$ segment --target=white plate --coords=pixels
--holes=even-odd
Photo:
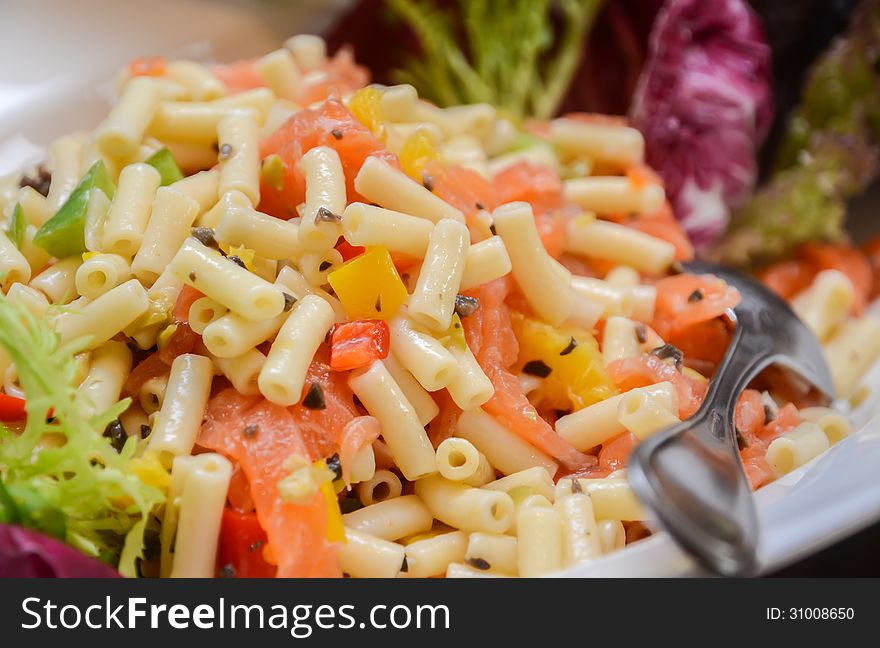
[[[93,128],[106,113],[113,90],[113,73],[133,57],[158,55],[223,60],[255,55],[277,46],[291,33],[323,30],[346,0],[251,1],[153,0],[149,3],[112,0],[34,0],[4,4],[0,26],[0,176],[42,159],[45,145],[56,136],[81,128]],[[873,404],[851,414],[860,431],[839,443],[811,463],[760,490],[756,495],[761,525],[760,563],[764,571],[780,568],[865,527],[880,518],[880,419],[869,422],[876,414]],[[684,576],[705,573],[662,532],[581,568],[567,570],[563,576]],[[865,382],[880,395],[880,367],[875,368]]]

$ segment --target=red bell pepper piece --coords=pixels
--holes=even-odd
[[[259,524],[256,514],[252,512],[243,512],[233,509],[227,508],[223,511],[217,556],[218,573],[225,576],[241,578],[270,578],[276,575],[276,567],[268,563],[264,558],[263,550],[267,541],[267,535]]]
[[[20,421],[27,419],[26,405],[26,401],[23,399],[0,393],[0,421]]]

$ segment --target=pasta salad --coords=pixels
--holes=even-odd
[[[625,479],[628,455],[638,442],[697,411],[732,333],[725,312],[739,303],[738,291],[718,278],[683,271],[694,250],[669,207],[661,179],[644,163],[644,138],[621,118],[579,113],[542,121],[514,121],[488,103],[437,108],[408,85],[375,86],[347,49],[328,57],[323,39],[301,34],[262,58],[220,65],[158,59],[135,60],[119,75],[119,102],[93,131],[63,136],[50,145],[46,163],[3,181],[0,191],[3,231],[0,235],[0,420],[0,520],[42,530],[132,576],[428,577],[541,576],[596,559],[649,535],[644,512]],[[880,354],[880,321],[862,315],[874,282],[864,258],[838,244],[815,243],[764,274],[824,343],[840,397],[859,399],[859,378]],[[851,432],[847,418],[816,400],[805,387],[768,372],[739,398],[735,419],[744,469],[754,489],[806,463]]]

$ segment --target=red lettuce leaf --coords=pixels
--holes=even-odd
[[[47,578],[51,577],[74,578],[106,578],[119,577],[118,572],[110,567],[49,536],[14,525],[0,524],[0,578]]]
[[[731,210],[741,206],[750,195],[757,175],[756,153],[767,134],[773,118],[771,52],[760,21],[744,0],[670,0],[660,12],[651,32],[649,57],[637,88],[630,114],[633,124],[645,135],[647,162],[663,176],[676,215],[697,245],[710,243],[723,233],[729,221]]]

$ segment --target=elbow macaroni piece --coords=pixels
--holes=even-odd
[[[464,216],[460,211],[434,194],[422,185],[416,182],[378,157],[370,156],[364,162],[354,181],[355,190],[366,199],[389,209],[405,213],[437,223],[443,219],[450,219],[464,223]]]
[[[649,184],[642,187],[636,187],[629,178],[613,176],[605,177],[594,176],[566,180],[564,184],[564,192],[566,199],[589,211],[601,214],[637,213],[642,214],[654,212],[661,208],[665,200],[665,193],[661,185]]]
[[[163,403],[168,381],[168,376],[156,376],[144,382],[139,392],[138,402],[145,413],[149,415],[160,410]]]
[[[661,430],[679,423],[680,419],[673,412],[666,408],[661,399],[651,395],[648,391],[641,388],[637,388],[623,394],[618,406],[618,420],[623,427],[633,434],[641,441]]]
[[[285,302],[282,292],[279,288],[245,269],[221,255],[219,251],[208,248],[195,239],[191,237],[186,239],[169,264],[172,271],[183,281],[242,317],[258,322],[271,319],[282,313]]]
[[[206,327],[226,314],[228,309],[214,300],[208,297],[203,297],[196,300],[192,303],[188,312],[187,322],[192,330],[196,333],[201,335]]]
[[[450,351],[457,364],[457,370],[447,386],[448,392],[458,407],[465,411],[475,410],[492,398],[495,392],[493,385],[480,366],[469,347],[465,343],[464,350],[453,345]]]
[[[219,195],[219,178],[220,174],[218,170],[202,171],[173,183],[168,187],[195,200],[199,207],[199,214],[202,214],[217,203]]]
[[[57,138],[49,147],[49,156],[52,166],[52,173],[49,191],[44,203],[48,213],[42,222],[34,222],[35,225],[41,225],[66,202],[80,180],[80,167],[82,162],[84,139],[79,135],[70,135]],[[34,207],[35,201],[30,201],[30,207]],[[41,214],[36,218],[43,218]],[[23,211],[26,205],[22,205]],[[26,216],[30,210],[26,210]]]
[[[464,271],[462,276],[460,290],[466,290],[477,287],[506,275],[511,271],[512,267],[511,261],[503,242],[499,236],[494,236],[469,246],[465,263]]]
[[[443,219],[434,226],[416,286],[409,300],[409,312],[412,317],[426,325],[430,329],[436,331],[445,331],[451,327],[455,304],[455,298],[458,293],[465,263],[466,253],[469,246],[469,235],[467,227],[462,223],[448,219]]]
[[[226,501],[226,494],[232,474],[232,466],[226,458],[218,454],[209,453],[194,457],[181,492],[176,536],[174,542],[174,559],[170,576],[176,578],[214,578],[217,549],[222,516]]]
[[[635,330],[635,323],[630,319],[618,316],[607,317],[603,336],[602,347],[603,363],[606,367],[616,360],[638,356],[640,352],[639,344]]]
[[[437,468],[441,476],[451,481],[456,481],[477,487],[482,486],[495,479],[495,473],[485,456],[481,453],[467,440],[460,438],[448,438],[439,444],[436,451]]]
[[[79,255],[61,260],[50,266],[30,281],[29,286],[44,293],[52,304],[67,304],[76,297],[75,281],[76,271],[83,261]]]
[[[455,428],[455,435],[471,442],[480,452],[486,456],[490,464],[501,473],[509,475],[535,467],[540,467],[546,470],[551,476],[555,474],[559,465],[549,457],[529,444],[481,409],[471,411],[465,411],[460,415]]]
[[[157,453],[162,465],[169,466],[174,457],[191,454],[197,436],[201,426],[209,395],[214,374],[213,364],[209,358],[192,354],[184,354],[176,357],[172,364],[161,408],[156,416],[154,427],[147,446],[148,451]]]
[[[131,278],[132,274],[130,265],[126,259],[116,254],[103,254],[99,253],[90,257],[80,265],[75,274],[75,283],[77,292],[81,295],[90,299],[96,299],[109,290]]]
[[[523,577],[538,577],[563,568],[562,548],[563,538],[563,528],[562,515],[554,508],[535,507],[537,508],[522,508],[517,511],[516,521],[517,533],[517,563],[519,575]]]
[[[259,374],[258,383],[260,391],[267,399],[279,405],[286,406],[294,405],[300,401],[308,368],[319,346],[329,331],[334,321],[334,313],[329,304],[318,296],[308,295],[298,301],[282,326],[270,350],[264,365]]]
[[[412,481],[436,472],[436,462],[433,448],[413,408],[381,360],[376,360],[369,367],[354,371],[349,375],[348,384],[370,414],[380,421],[382,436],[390,451],[396,464],[407,479]]]
[[[601,549],[603,554],[607,554],[624,547],[626,542],[625,529],[622,523],[618,520],[602,520],[597,526]]]
[[[498,534],[505,533],[512,524],[515,510],[513,501],[507,493],[471,487],[461,483],[450,481],[438,475],[432,475],[418,480],[415,484],[415,492],[423,501],[435,518],[448,525],[467,532],[479,531]]]
[[[97,129],[95,139],[99,149],[105,156],[125,158],[135,154],[160,104],[161,98],[160,91],[153,79],[146,77],[138,77],[130,80],[126,85],[118,104]]]
[[[401,314],[389,321],[391,351],[400,362],[416,379],[426,391],[435,391],[449,385],[457,371],[456,361],[452,354],[437,340],[429,334],[416,329],[408,318]]]
[[[537,314],[553,326],[561,325],[568,317],[572,306],[571,301],[570,274],[553,261],[543,246],[537,231],[531,205],[523,202],[515,202],[500,206],[492,213],[497,232],[503,241],[512,261],[512,273],[525,297]]]
[[[837,270],[830,269],[819,272],[808,289],[796,297],[792,302],[792,308],[801,319],[816,335],[820,341],[827,341],[834,331],[847,317],[855,298],[855,291],[849,277]]]
[[[435,226],[427,220],[399,212],[358,202],[353,202],[345,208],[342,223],[342,230],[346,240],[353,245],[362,246],[381,246],[392,252],[402,253],[419,260],[425,257],[431,235]]]
[[[220,173],[218,194],[223,195],[231,191],[241,191],[255,206],[260,201],[260,174],[261,168],[258,137],[258,128],[252,113],[244,112],[232,112],[221,119],[217,128]]]
[[[815,423],[807,421],[802,423],[792,430],[773,440],[767,448],[766,458],[777,476],[784,475],[801,466],[818,456],[830,447],[829,439],[822,427]]]
[[[87,349],[94,349],[100,347],[128,326],[149,309],[150,303],[146,290],[136,279],[132,279],[113,288],[93,301],[79,308],[74,308],[60,315],[55,322],[55,328],[64,343],[81,338],[88,338]]]
[[[214,358],[214,363],[217,368],[230,382],[237,391],[244,395],[259,395],[258,377],[266,361],[266,356],[257,349],[251,349],[241,355],[230,358]]]
[[[199,205],[196,200],[170,187],[160,187],[156,193],[153,202],[151,214],[144,233],[140,248],[132,261],[131,268],[135,275],[144,283],[152,284],[165,269],[188,236],[199,211]]]
[[[207,101],[220,98],[226,95],[226,89],[223,83],[213,75],[207,67],[199,63],[185,60],[181,60],[168,63],[167,68],[168,77],[185,88],[189,98],[195,101]]]
[[[852,425],[846,417],[830,408],[822,407],[810,407],[799,409],[798,414],[802,420],[812,422],[819,426],[825,433],[828,438],[830,444],[835,444],[852,433]]]
[[[326,62],[326,42],[322,37],[310,34],[298,34],[287,39],[284,44],[286,48],[290,51],[297,65],[301,70],[308,71],[319,69]]]
[[[302,79],[298,68],[290,51],[286,49],[278,49],[260,58],[255,64],[255,68],[259,75],[268,87],[272,90],[276,97],[293,101],[297,100],[302,86]]]
[[[407,536],[414,535],[426,532],[432,527],[433,517],[428,509],[416,495],[405,495],[366,506],[362,508],[342,516],[346,527],[386,540],[394,541]]]
[[[342,228],[335,218],[341,215],[346,208],[346,187],[343,169],[338,153],[330,147],[319,146],[311,149],[302,156],[299,165],[306,182],[306,195],[299,232],[300,242],[306,250],[320,252],[333,247],[342,232]]]
[[[337,550],[341,569],[343,573],[355,578],[394,578],[398,576],[402,567],[405,556],[405,548],[401,545],[352,529],[345,529],[346,542],[339,545]]]
[[[216,237],[218,241],[230,245],[243,246],[254,250],[259,256],[274,260],[298,258],[303,251],[299,236],[300,227],[296,224],[261,213],[249,207],[229,206],[222,213],[216,226]]]
[[[368,506],[396,498],[400,496],[402,492],[402,484],[396,474],[386,469],[375,470],[373,477],[358,483],[357,488],[358,498],[364,506]]]
[[[562,564],[567,567],[577,565],[599,557],[602,552],[598,527],[590,496],[580,493],[573,493],[559,498],[553,506],[560,513],[562,525]]]
[[[555,429],[560,436],[582,452],[597,446],[626,431],[618,417],[618,409],[624,394],[619,394],[557,419]],[[670,412],[678,413],[678,402],[674,387],[668,382],[662,382],[639,389],[651,396],[660,399],[664,408]]]
[[[4,292],[14,283],[27,283],[31,278],[31,267],[27,260],[15,245],[8,237],[6,232],[0,232],[0,278],[2,278],[2,289]]]
[[[473,532],[468,537],[464,562],[476,568],[509,576],[518,576],[518,562],[517,539],[509,535],[502,535]]]
[[[848,397],[853,394],[862,376],[880,355],[880,320],[872,316],[865,316],[858,319],[850,319],[842,324],[836,333],[825,346],[825,351],[838,397]]]
[[[563,151],[573,155],[584,156],[591,160],[610,163],[624,167],[642,161],[645,147],[644,138],[638,130],[625,126],[615,126],[603,123],[591,123],[579,120],[561,118],[550,121],[550,142]]]
[[[615,223],[597,220],[584,223],[579,220],[573,220],[569,225],[568,236],[566,240],[566,250],[572,253],[592,257],[630,266],[642,272],[657,274],[664,273],[675,258],[675,248],[672,244],[631,228]]]
[[[223,118],[234,112],[247,112],[253,115],[259,126],[264,122],[274,101],[274,94],[267,88],[252,89],[232,96],[205,102],[164,101],[160,103],[149,128],[149,133],[160,141],[212,145],[217,142],[217,128]]]
[[[484,488],[510,494],[515,489],[520,493],[525,492],[532,494],[541,495],[550,501],[554,500],[554,483],[548,471],[541,466],[526,469],[506,476],[486,484]]]
[[[431,396],[419,383],[408,370],[397,361],[393,354],[389,354],[383,361],[388,371],[414,409],[420,422],[424,426],[434,419],[439,412],[439,407]]]
[[[442,575],[446,572],[450,564],[464,561],[468,545],[468,537],[463,531],[454,531],[406,544],[405,551],[408,569],[406,574],[412,578],[424,578]]]
[[[88,373],[78,389],[89,401],[88,411],[83,413],[84,417],[89,418],[93,415],[103,413],[118,401],[124,383],[127,378],[132,366],[132,354],[126,344],[116,341],[109,341],[92,353],[91,361]]]
[[[135,163],[125,167],[120,174],[118,186],[104,225],[103,250],[129,258],[133,257],[141,245],[150,216],[152,203],[160,184],[160,174],[154,167],[143,163]]]

